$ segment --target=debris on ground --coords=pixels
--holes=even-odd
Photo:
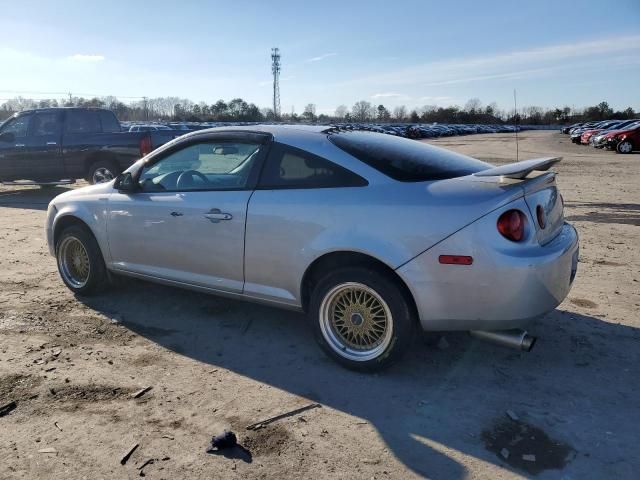
[[[57,455],[57,453],[58,453],[56,449],[52,447],[48,447],[46,448],[45,448],[38,450],[38,453],[45,454],[53,454]]]
[[[247,426],[246,429],[249,430],[256,430],[261,428],[269,424],[281,419],[289,417],[308,410],[321,407],[320,403],[313,403],[303,407],[287,412],[278,415]]]
[[[59,426],[58,422],[54,422],[54,425],[58,430],[63,431],[61,427]]]
[[[152,386],[148,386],[139,390],[132,395],[132,398],[138,398],[142,397],[145,393],[149,392],[153,387]]]
[[[519,421],[519,417],[518,416],[515,412],[511,410],[507,410],[506,413],[509,418],[514,421]]]
[[[17,403],[14,401],[12,401],[7,404],[0,406],[0,417],[6,416],[8,414],[12,411],[17,408]]]
[[[237,438],[234,432],[225,430],[223,433],[213,437],[209,446],[206,451],[207,453],[211,453],[230,448],[237,446]]]
[[[154,463],[155,461],[155,459],[151,458],[147,460],[140,466],[136,468],[141,471],[145,468],[145,467]]]
[[[125,465],[130,458],[131,456],[139,446],[139,443],[137,443],[133,445],[121,459],[120,462],[121,465]]]

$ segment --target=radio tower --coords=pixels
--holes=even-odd
[[[271,53],[272,62],[273,84],[273,110],[275,119],[280,119],[280,98],[279,79],[280,69],[281,71],[279,48],[272,48]]]

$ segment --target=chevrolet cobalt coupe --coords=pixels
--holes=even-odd
[[[69,191],[53,199],[48,208],[46,232],[51,255],[55,255],[62,280],[75,294],[88,295],[107,285],[108,272],[307,312],[320,345],[331,357],[349,368],[371,370],[388,365],[406,351],[419,326],[426,331],[467,330],[495,341],[529,350],[534,339],[519,328],[555,308],[567,295],[577,268],[578,238],[575,229],[563,220],[563,204],[552,172],[547,171],[559,158],[537,159],[495,167],[475,159],[412,140],[379,133],[312,126],[218,127],[181,136],[145,157],[110,182]]]

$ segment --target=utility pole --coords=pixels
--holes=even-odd
[[[144,116],[146,121],[148,121],[148,105],[147,101],[148,99],[145,95],[143,98],[143,102]]]
[[[72,93],[70,92],[68,93],[69,97],[69,104],[72,105]]]
[[[279,77],[281,69],[280,60],[279,48],[276,47],[271,50],[273,81],[273,107],[274,117],[277,121],[280,117],[280,100]]]
[[[516,90],[515,88],[513,93],[514,97],[514,127],[515,131],[516,147],[516,161],[519,161],[519,155],[518,134],[518,128],[517,107],[517,103]]]

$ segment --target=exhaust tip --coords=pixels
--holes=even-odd
[[[525,331],[520,329],[511,329],[513,330],[491,331],[471,331],[470,334],[484,340],[507,347],[516,349],[527,352],[530,352],[533,348],[537,340],[537,337],[530,335]]]
[[[522,351],[530,352],[533,348],[537,341],[537,337],[529,335],[528,333],[525,333],[522,340],[521,347]]]

